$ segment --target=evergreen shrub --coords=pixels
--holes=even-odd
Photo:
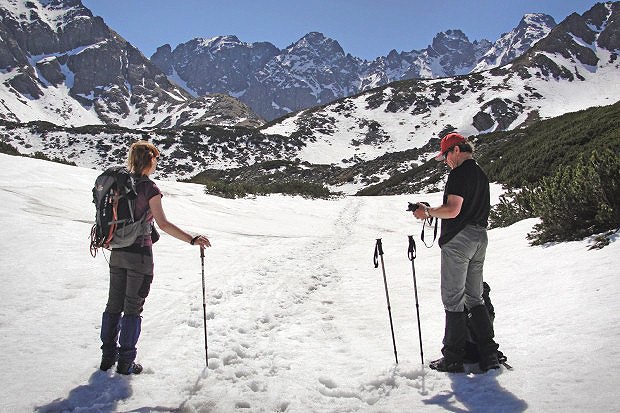
[[[292,180],[284,182],[278,182],[259,184],[253,184],[246,182],[240,182],[217,180],[210,180],[201,182],[205,187],[205,193],[233,199],[254,195],[264,195],[272,193],[276,193],[290,195],[299,195],[310,198],[327,198],[332,194],[325,186],[318,184],[296,180]]]
[[[557,242],[583,239],[588,236],[620,228],[620,155],[608,149],[601,151],[594,151],[588,156],[581,155],[575,164],[562,166],[552,175],[543,178],[538,186],[524,187],[520,192],[510,191],[500,197],[500,203],[493,207],[490,217],[492,227],[509,225],[522,219],[537,216],[541,220],[527,237],[534,246],[550,242]]]
[[[20,152],[13,146],[5,142],[1,141],[0,142],[0,153],[2,153],[15,156],[19,156]]]

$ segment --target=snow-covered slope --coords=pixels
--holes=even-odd
[[[429,81],[409,81],[392,85],[317,109],[300,112],[262,130],[264,133],[287,135],[295,133],[304,137],[306,144],[299,155],[300,159],[314,163],[332,163],[353,162],[360,159],[373,159],[385,153],[423,147],[432,137],[440,137],[451,130],[457,130],[466,135],[475,135],[486,132],[513,129],[526,125],[529,121],[553,117],[591,107],[613,104],[620,99],[620,71],[616,63],[609,66],[580,71],[584,80],[570,80],[539,77],[540,71],[532,70],[530,78],[525,80],[516,76],[496,76],[489,72],[477,76]],[[602,50],[602,59],[609,61],[611,53]],[[566,62],[569,67],[575,67],[574,62]]]
[[[197,249],[163,234],[155,248],[156,274],[143,314],[143,326],[137,358],[146,367],[142,375],[131,377],[98,371],[100,321],[107,294],[107,263],[101,254],[94,260],[88,252],[88,236],[94,215],[91,190],[97,171],[0,154],[1,251],[0,362],[4,368],[0,397],[1,410],[11,412],[91,411],[334,412],[468,411],[473,412],[611,412],[619,409],[615,390],[620,384],[617,348],[620,307],[616,259],[620,253],[619,237],[602,250],[587,251],[588,241],[529,247],[524,237],[536,220],[523,221],[508,228],[491,230],[485,270],[496,312],[496,338],[515,370],[483,374],[445,374],[429,370],[426,363],[440,356],[444,315],[439,292],[439,248],[419,248],[415,262],[425,365],[421,366],[411,265],[407,257],[407,234],[419,235],[421,226],[405,210],[406,202],[418,196],[358,197],[316,201],[276,196],[230,201],[204,195],[201,186],[160,181],[167,217],[187,230],[207,234],[214,246],[206,252],[205,266],[209,369],[205,367],[200,257]],[[382,238],[399,364],[395,365],[382,274],[371,264],[375,238]],[[425,194],[424,199],[437,205],[442,194]]]
[[[158,146],[162,154],[156,176],[160,178],[173,179],[188,178],[207,168],[225,169],[273,159],[287,159],[295,157],[302,144],[299,139],[261,134],[254,129],[207,126],[186,129],[148,131],[127,129],[108,126],[93,126],[77,128],[64,128],[49,124],[34,123],[29,125],[13,124],[4,124],[0,123],[0,139],[17,148],[20,153],[32,155],[40,151],[51,159],[57,158],[83,167],[104,169],[111,166],[126,164],[128,146],[134,141],[146,138]]]

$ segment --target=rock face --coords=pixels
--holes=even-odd
[[[555,79],[584,80],[584,71],[595,72],[604,67],[617,64],[618,54],[620,50],[620,2],[598,3],[591,9],[582,15],[574,13],[569,16],[560,24],[552,30],[548,36],[540,40],[536,45],[514,61],[514,66],[521,69],[522,77],[528,77],[522,68],[536,66],[543,75],[552,75]],[[556,59],[549,58],[556,55]]]
[[[547,36],[556,25],[555,21],[551,16],[543,14],[526,14],[515,29],[508,33],[503,34],[483,56],[473,70],[473,72],[487,70],[510,63],[525,52],[543,38]]]
[[[432,46],[425,51],[428,58],[424,60],[427,65],[436,61],[442,69],[440,73],[433,73],[432,68],[428,66],[424,67],[426,76],[422,77],[448,77],[465,74],[469,73],[479,60],[488,50],[491,46],[490,42],[486,40],[479,42],[470,43],[466,35],[461,30],[450,30],[446,32],[438,34],[433,40]]]
[[[114,124],[131,127],[171,127],[207,121],[206,113],[214,113],[216,108],[210,106],[212,102],[222,102],[222,97],[195,99],[187,91],[169,80],[165,74],[138,50],[109,28],[100,17],[96,17],[77,0],[6,0],[0,11],[0,67],[6,74],[0,89],[4,104],[0,108],[0,118],[15,121],[45,120],[63,125],[98,123]],[[234,107],[235,118],[229,114],[218,114],[211,119],[226,118],[229,124],[242,123],[257,126],[263,121],[245,105],[230,98],[226,107]]]
[[[272,119],[295,110],[329,102],[335,99],[357,92],[357,71],[362,61],[346,54],[337,42],[318,33],[310,33],[284,50],[280,50],[270,43],[244,43],[234,36],[223,36],[210,39],[194,39],[178,46],[173,51],[168,44],[158,48],[150,60],[173,79],[177,79],[196,95],[217,92],[237,97],[266,119]]]
[[[316,32],[310,33],[281,51],[270,43],[244,43],[234,36],[222,36],[211,39],[194,39],[173,49],[168,45],[160,46],[150,60],[178,83],[185,85],[195,96],[214,92],[227,94],[239,98],[264,118],[270,120],[306,108],[323,104],[396,81],[409,79],[450,77],[493,68],[510,62],[547,34],[555,24],[549,15],[526,15],[515,29],[505,35],[494,44],[485,40],[471,42],[461,30],[449,30],[437,34],[427,49],[404,52],[393,51],[370,62],[346,54],[337,41]]]

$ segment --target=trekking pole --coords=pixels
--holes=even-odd
[[[378,257],[380,256],[382,270],[384,282],[387,304],[391,330],[392,339],[396,364],[398,364],[397,352],[394,333],[391,311],[391,308],[385,270],[384,265],[382,244],[381,239],[377,239],[375,248],[374,257],[374,264],[376,269],[378,266]]]
[[[418,297],[417,288],[416,275],[414,261],[417,255],[415,242],[412,235],[407,236],[409,240],[408,253],[408,257],[412,264],[412,268],[414,287],[415,301],[418,327],[420,352],[422,365],[424,365],[421,329]]]
[[[202,271],[202,286],[203,308],[203,321],[204,329],[205,351],[205,357],[206,365],[208,368],[208,351],[207,336],[206,313],[206,308],[205,285],[204,261],[205,254],[204,256],[204,249],[201,245],[200,250],[201,263]]]

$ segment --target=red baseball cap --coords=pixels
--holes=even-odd
[[[445,159],[444,154],[447,151],[458,144],[466,142],[466,139],[461,135],[457,133],[450,133],[443,137],[440,143],[440,152],[435,156],[435,160],[439,161],[443,161]]]

